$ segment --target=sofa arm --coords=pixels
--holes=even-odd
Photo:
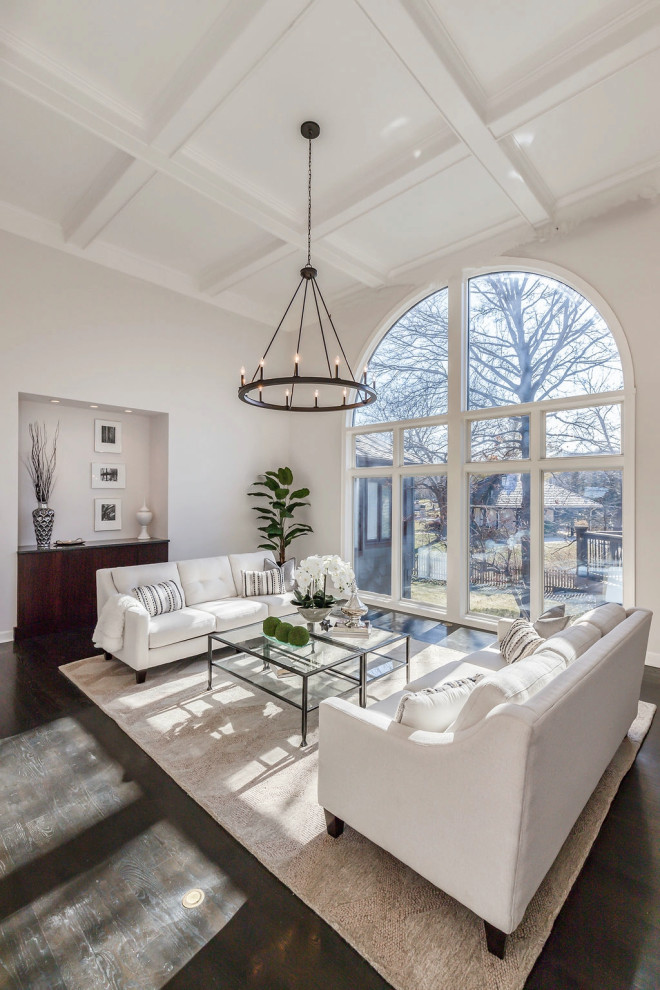
[[[122,649],[115,654],[118,658],[136,670],[142,670],[149,667],[149,624],[150,618],[148,612],[142,609],[131,609],[126,611],[125,616],[124,636]]]

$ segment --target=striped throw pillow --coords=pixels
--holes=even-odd
[[[284,594],[285,590],[284,580],[281,570],[276,570],[254,571],[243,571],[243,597],[265,596],[280,594]]]
[[[500,651],[507,664],[515,663],[531,655],[540,645],[545,643],[544,637],[539,636],[531,622],[523,617],[515,620],[501,642]]]
[[[150,616],[155,617],[159,615],[180,610],[185,606],[182,588],[173,579],[152,585],[134,587],[131,592],[148,612]]]

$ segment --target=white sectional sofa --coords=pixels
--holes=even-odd
[[[651,619],[649,611],[608,604],[592,611],[564,631],[546,640],[543,653],[560,661],[549,674],[529,676],[534,665],[525,660],[506,666],[497,645],[440,668],[406,686],[408,691],[416,691],[480,672],[486,673],[447,732],[420,731],[393,720],[403,691],[365,709],[336,697],[320,703],[318,798],[326,813],[329,834],[338,838],[345,822],[475,912],[485,923],[489,950],[503,956],[506,934],[513,932],[636,715]],[[481,713],[475,723],[461,729],[459,719],[469,723],[468,703],[478,713],[474,700],[481,693]],[[490,710],[483,711],[483,697],[494,690],[505,692]]]
[[[227,630],[259,621],[270,615],[292,614],[296,608],[290,604],[292,593],[246,598],[241,595],[243,570],[264,570],[264,559],[275,560],[269,550],[249,553],[97,570],[97,608],[99,616],[108,596],[120,594],[131,595],[132,588],[172,580],[182,587],[185,604],[183,609],[154,617],[140,607],[126,611],[123,644],[113,655],[134,669],[138,683],[144,682],[148,668],[203,653],[207,648],[207,637],[210,632]]]

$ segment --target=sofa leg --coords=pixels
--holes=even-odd
[[[136,684],[141,684],[145,683],[147,673],[146,669],[141,671],[136,671]]]
[[[327,834],[333,838],[339,837],[344,832],[344,821],[338,818],[328,811],[324,810],[326,820]]]
[[[112,659],[112,654],[105,650],[103,652],[105,661],[108,661]]]
[[[484,921],[484,925],[488,950],[492,954],[496,955],[500,959],[504,959],[505,946],[507,935],[486,921]]]

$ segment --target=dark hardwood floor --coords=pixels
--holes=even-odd
[[[181,835],[187,864],[200,857],[214,876],[221,874],[238,898],[198,950],[171,976],[162,975],[154,962],[154,986],[165,985],[169,990],[279,988],[351,990],[387,990],[388,984],[354,951],[180,789],[116,724],[85,698],[58,671],[59,665],[94,652],[88,634],[83,631],[0,645],[0,737],[18,736],[60,719],[72,719],[123,772],[123,780],[135,784],[139,795],[100,820],[0,878],[0,920],[24,918],[20,912],[96,867],[157,825]],[[526,984],[526,990],[654,990],[660,987],[660,721],[658,717],[623,783],[587,861]],[[490,638],[487,634],[382,611],[371,614],[374,623],[405,629],[422,645],[450,637],[454,643],[477,649]],[[641,697],[660,705],[660,669],[646,668]],[[52,987],[64,985],[48,979],[45,967],[42,975],[21,983],[0,982],[3,987]],[[84,990],[123,984],[86,979]]]

